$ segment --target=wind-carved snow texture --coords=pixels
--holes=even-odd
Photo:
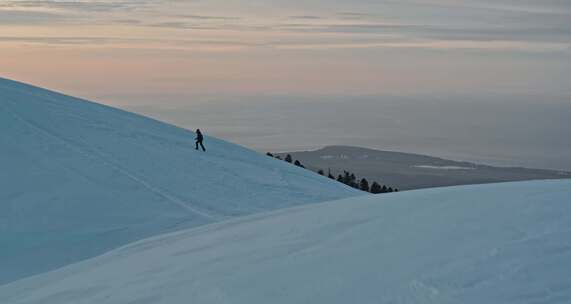
[[[134,243],[92,259],[51,272],[0,287],[0,303],[20,304],[155,303],[183,304],[190,303],[276,303],[376,303],[455,303],[472,304],[571,303],[571,180],[559,180],[441,188],[353,198],[321,204],[308,205],[255,215],[154,237]]]
[[[207,153],[194,150],[194,133],[141,116],[0,78],[0,285],[30,275],[39,273],[88,258],[133,241],[162,233],[205,224],[253,213],[353,196],[361,193],[313,173],[212,137],[206,137]]]

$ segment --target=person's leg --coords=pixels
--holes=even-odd
[[[195,144],[196,144],[196,145],[195,149],[198,150],[199,148],[199,143],[197,140]]]
[[[203,151],[205,152],[206,150],[202,142],[201,140],[200,145],[201,146]]]

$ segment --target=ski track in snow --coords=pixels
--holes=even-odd
[[[26,120],[10,109],[3,108],[15,118],[28,126],[37,132],[45,135],[60,142],[71,150],[84,156],[98,161],[122,174],[145,188],[151,192],[158,195],[168,201],[190,212],[209,219],[215,219],[220,220],[224,218],[218,217],[193,207],[187,202],[185,202],[166,192],[150,184],[139,177],[116,164],[104,157],[102,153],[98,153],[94,148],[89,149],[87,145],[83,148],[67,140],[40,127],[32,122]]]

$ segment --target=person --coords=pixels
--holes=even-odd
[[[203,142],[204,138],[199,128],[198,130],[197,128],[196,133],[196,150],[198,150],[200,145],[203,151],[206,151],[205,146],[204,148]]]

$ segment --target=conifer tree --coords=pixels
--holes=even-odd
[[[375,181],[374,181],[371,186],[370,192],[374,194],[377,194],[381,193],[382,189],[381,185],[379,184]]]
[[[325,174],[323,170],[321,168],[320,171],[319,169],[317,173],[320,175],[324,176]]]
[[[369,192],[370,191],[369,186],[369,185],[368,181],[364,178],[362,180],[361,178],[360,184],[359,186],[360,190],[367,192]]]
[[[292,163],[293,160],[291,155],[289,154],[287,154],[285,158],[285,161],[289,163]]]
[[[274,157],[274,155],[272,153],[268,152],[265,154],[270,157]]]
[[[359,184],[357,183],[357,179],[353,173],[347,171],[343,171],[344,175],[343,176],[343,183],[354,188],[359,188]]]
[[[347,185],[351,185],[351,176],[349,172],[348,171],[344,171],[344,176],[343,174],[342,182],[346,184]]]
[[[352,172],[349,177],[349,185],[354,188],[359,189],[359,183],[357,181],[356,177]]]

